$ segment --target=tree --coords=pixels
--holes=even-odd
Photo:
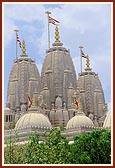
[[[72,147],[73,151],[72,157],[73,155],[72,162],[90,164],[90,163],[95,164],[110,164],[111,162],[111,131],[109,130],[95,130],[91,132],[79,135],[76,135],[74,138],[74,143]],[[77,161],[76,159],[77,157]]]
[[[23,163],[25,158],[24,155],[23,148],[24,150],[23,145],[19,145],[16,143],[18,140],[18,135],[17,133],[13,136],[10,134],[9,138],[7,139],[6,146],[4,149],[4,163],[7,164],[17,164],[17,163],[19,164]]]
[[[54,128],[52,129],[51,129],[50,133],[43,135],[46,137],[46,141],[41,143],[39,143],[40,139],[38,134],[36,134],[30,138],[31,141],[27,144],[26,145],[25,151],[26,163],[41,164],[60,164],[67,163],[69,162],[68,157],[69,159],[68,145],[68,141],[65,137],[61,136],[60,132],[60,128]]]
[[[20,146],[18,145],[13,141],[12,142],[10,137],[9,141],[10,140],[6,148],[5,149],[5,163],[8,164],[14,163],[19,164],[110,164],[111,162],[111,131],[109,130],[95,130],[91,132],[87,133],[81,134],[74,136],[74,140],[73,144],[69,144],[69,142],[67,138],[62,136],[60,131],[64,129],[62,128],[52,128],[49,133],[45,133],[44,135],[45,141],[43,142],[40,141],[40,137],[38,132],[35,132],[31,137],[30,135],[28,143]]]

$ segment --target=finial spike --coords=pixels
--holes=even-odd
[[[89,68],[90,66],[90,60],[88,55],[87,54],[86,63],[86,67]]]
[[[35,99],[33,97],[32,102],[32,107],[36,106],[35,105]]]
[[[22,55],[26,55],[26,45],[24,39],[22,42]]]
[[[90,64],[90,59],[88,55],[87,54],[86,61],[86,66],[85,71],[91,71]]]
[[[56,25],[55,32],[55,37],[56,41],[54,42],[60,42],[59,39],[60,38],[58,29],[58,25]]]

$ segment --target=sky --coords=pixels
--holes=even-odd
[[[14,61],[16,57],[16,33],[12,30],[18,29],[19,31],[18,35],[21,41],[25,39],[27,52],[28,56],[32,58],[36,63],[40,74],[44,59],[46,55],[46,49],[48,49],[48,21],[47,16],[44,12],[48,11],[52,12],[50,16],[60,21],[59,25],[60,39],[63,44],[64,48],[70,49],[70,54],[72,58],[75,67],[77,78],[80,71],[80,51],[79,46],[81,45],[84,47],[83,52],[89,55],[90,59],[90,66],[94,72],[98,73],[98,75],[102,85],[105,97],[105,100],[108,105],[110,111],[111,99],[111,93],[112,69],[112,43],[111,34],[112,30],[111,15],[112,8],[110,3],[58,3],[58,2],[54,4],[50,3],[36,3],[4,3],[3,5],[4,9],[3,14],[3,42],[3,47],[4,51],[2,56],[3,60],[3,90],[4,104],[6,103],[8,82],[11,69]],[[55,40],[55,25],[50,24],[50,46]],[[85,60],[83,59],[82,64],[82,68],[84,72],[85,66]],[[21,50],[18,46],[18,58],[22,54]]]

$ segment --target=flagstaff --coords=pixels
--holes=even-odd
[[[16,32],[16,60],[18,57],[18,47],[17,44],[18,46],[17,41],[17,32],[19,32],[19,30],[15,29],[17,30],[13,30]]]
[[[46,13],[47,14],[48,18],[48,46],[50,49],[50,28],[49,19],[49,15],[52,13],[48,11],[44,13]]]
[[[79,46],[80,50],[80,61],[81,73],[82,71],[82,50],[83,46]]]

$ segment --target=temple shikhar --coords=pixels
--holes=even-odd
[[[10,128],[13,132],[18,131],[20,137],[22,136],[21,131],[26,130],[28,136],[29,130],[37,130],[41,132],[48,131],[53,127],[57,127],[61,126],[65,127],[66,133],[71,134],[70,137],[75,134],[74,133],[90,131],[95,128],[102,128],[104,124],[104,126],[110,128],[110,124],[109,119],[106,118],[107,109],[107,105],[105,101],[103,89],[98,74],[95,72],[93,72],[90,63],[90,58],[88,55],[86,59],[86,66],[84,70],[80,72],[76,75],[75,68],[73,62],[70,54],[70,50],[66,49],[60,39],[59,30],[58,26],[56,26],[55,31],[55,40],[51,47],[46,50],[46,53],[42,67],[41,74],[40,74],[35,62],[27,54],[25,41],[23,39],[22,46],[22,53],[19,58],[16,58],[13,63],[9,78],[8,86],[6,107],[4,109],[4,127],[6,131]],[[31,106],[29,106],[29,101],[31,101]]]

